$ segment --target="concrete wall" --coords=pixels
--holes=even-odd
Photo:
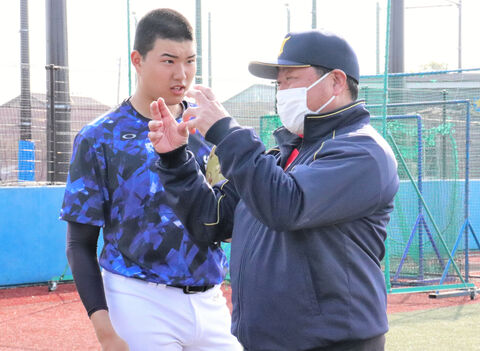
[[[65,253],[66,231],[66,223],[58,219],[63,197],[64,187],[51,186],[47,187],[8,187],[0,188],[0,286],[37,283],[49,281],[54,277],[62,274],[67,266],[67,261]],[[69,268],[66,274],[71,274]],[[99,246],[104,242],[100,241]]]
[[[59,213],[63,198],[64,187],[48,186],[50,187],[5,187],[0,189],[0,286],[27,284],[45,282],[63,273],[67,263],[65,252],[65,241],[66,223],[58,219]],[[470,182],[470,219],[477,236],[480,236],[480,179]],[[403,199],[411,199],[412,206],[401,206],[410,210],[403,215],[403,220],[410,222],[412,229],[416,216],[416,196],[411,187],[406,183],[402,183],[399,196]],[[440,190],[441,182],[424,182],[425,194],[432,194]],[[463,182],[457,182],[458,199],[463,205]],[[393,214],[392,223],[392,228],[399,225],[398,221]],[[441,207],[445,205],[438,202],[433,207]],[[463,211],[458,222],[463,224]],[[470,247],[476,249],[475,242],[471,241]],[[102,244],[101,238],[98,246],[100,251]],[[453,232],[458,235],[460,227]],[[433,213],[439,209],[432,208]],[[427,202],[432,201],[426,196]],[[404,234],[408,237],[409,233]]]

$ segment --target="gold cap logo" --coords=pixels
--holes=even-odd
[[[283,50],[286,43],[291,37],[292,36],[289,36],[285,38],[282,43],[279,54],[277,55],[280,56],[283,52]]]

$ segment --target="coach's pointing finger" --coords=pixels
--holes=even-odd
[[[198,107],[187,109],[184,114],[184,120],[188,120],[189,128],[197,128],[203,136],[211,127],[211,126],[219,120],[225,117],[230,116],[227,110],[216,100],[211,100],[208,96],[214,97],[210,90],[207,92],[207,97],[196,85],[195,88],[190,90],[185,95],[194,99]]]
[[[205,97],[210,100],[216,100],[216,98],[211,88],[207,87],[203,85],[195,85],[194,84],[193,89],[202,92]]]

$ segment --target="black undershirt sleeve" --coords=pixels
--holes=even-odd
[[[103,280],[101,274],[96,253],[100,227],[72,222],[68,222],[67,227],[66,253],[78,293],[87,312],[89,317],[96,311],[101,310],[108,310],[103,284]]]

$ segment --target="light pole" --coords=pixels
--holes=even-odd
[[[197,48],[197,54],[196,58],[197,62],[197,68],[195,80],[195,84],[203,84],[203,75],[202,66],[203,62],[202,39],[202,19],[201,15],[202,9],[201,0],[196,0],[196,35],[195,33]]]
[[[378,1],[376,4],[376,75],[380,74],[380,31],[379,27],[380,19],[380,5]]]
[[[138,23],[137,17],[136,16],[136,12],[134,11],[132,11],[132,15],[134,19],[134,34],[135,32],[134,36],[136,35],[136,31]],[[137,82],[138,78],[136,73],[135,75],[135,82],[134,86],[136,87],[137,86]]]
[[[453,5],[435,5],[420,6],[406,7],[406,9],[424,8],[441,7],[448,7],[454,5],[457,6],[458,10],[458,69],[462,69],[462,0],[456,0],[458,1],[450,0],[444,0],[447,2]]]
[[[448,2],[453,4],[457,6],[458,10],[458,69],[462,69],[462,0],[455,1],[451,0],[447,0]]]
[[[404,0],[391,0],[391,13],[390,34],[389,57],[390,57],[388,71],[390,73],[400,73],[404,72],[404,8]]]
[[[211,33],[211,12],[208,12],[208,85],[211,89],[212,87],[212,52]]]
[[[130,56],[131,50],[130,39],[130,0],[127,0],[127,37],[128,55],[127,53],[128,61],[127,59],[128,65],[128,91],[129,97],[131,94],[131,60]]]
[[[286,3],[285,4],[287,11],[287,33],[291,32],[290,31],[290,10],[289,5],[290,4]]]
[[[312,0],[312,29],[316,29],[317,27],[317,13],[316,0]]]

